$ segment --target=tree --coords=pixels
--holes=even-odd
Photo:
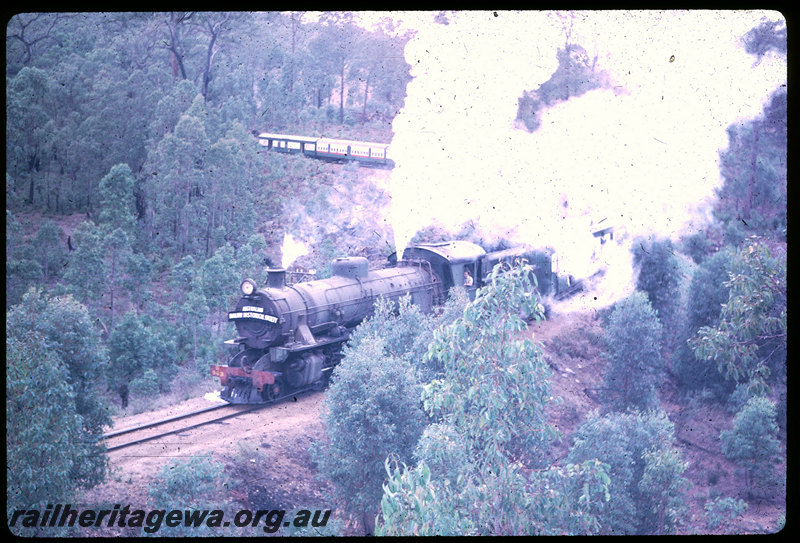
[[[6,35],[7,53],[10,64],[14,63],[27,64],[33,60],[35,51],[41,50],[42,45],[54,39],[53,34],[54,27],[62,20],[71,16],[67,14],[55,13],[25,13],[23,14],[15,14],[9,21]]]
[[[110,232],[106,231],[104,239],[104,252],[103,256],[105,273],[104,290],[108,297],[108,304],[103,304],[109,317],[109,328],[113,327],[116,315],[121,312],[117,302],[121,290],[126,278],[126,263],[130,261],[132,253],[128,236],[124,230],[119,227]]]
[[[390,455],[409,462],[411,453],[424,427],[424,416],[419,404],[420,386],[416,379],[414,369],[408,360],[387,351],[387,344],[396,345],[398,327],[391,328],[385,324],[393,320],[389,313],[393,304],[378,300],[376,313],[367,326],[368,331],[358,331],[353,343],[345,347],[342,361],[337,367],[326,395],[322,418],[326,427],[327,440],[318,442],[312,449],[312,455],[320,470],[334,485],[336,496],[359,521],[368,535],[374,533],[374,520],[382,493],[381,484],[384,477],[384,460]],[[402,314],[397,320],[403,322]]]
[[[162,360],[162,352],[154,335],[145,325],[135,312],[129,311],[113,329],[107,341],[110,362],[108,366],[107,377],[109,385],[117,391],[120,396],[123,409],[128,406],[129,385],[133,380],[142,376],[146,370],[153,369],[160,370],[172,362]]]
[[[69,477],[75,485],[90,486],[103,481],[106,470],[106,460],[102,438],[103,428],[111,424],[108,408],[99,393],[108,357],[97,330],[85,307],[70,296],[49,298],[39,289],[30,289],[19,304],[13,306],[5,318],[8,337],[20,337],[29,332],[34,333],[42,340],[42,349],[51,352],[63,363],[67,370],[66,382],[74,393],[75,409],[81,420],[80,441],[86,452],[74,458]]]
[[[36,286],[43,279],[44,273],[41,265],[37,260],[32,246],[25,241],[21,226],[11,211],[7,210],[6,219],[6,308],[18,303],[24,294],[30,286]]]
[[[689,465],[683,461],[680,451],[675,448],[662,448],[644,452],[645,469],[639,482],[639,491],[648,496],[651,506],[650,512],[655,518],[655,533],[659,535],[667,533],[674,533],[675,527],[684,520],[687,509],[685,501],[685,492],[692,485],[682,475]]]
[[[34,237],[34,246],[37,251],[38,260],[42,268],[44,275],[43,280],[47,282],[51,275],[57,274],[63,267],[66,254],[65,247],[60,237],[64,233],[51,219],[47,219],[42,223]]]
[[[314,41],[318,44],[315,48],[319,51],[324,51],[324,58],[326,73],[337,77],[339,82],[339,123],[344,124],[345,89],[347,73],[354,60],[356,53],[356,47],[361,31],[353,22],[353,14],[349,12],[324,12],[320,20],[322,24],[319,35]]]
[[[55,350],[49,348],[44,336],[34,330],[22,331],[11,327],[7,321],[8,333],[6,351],[6,407],[7,519],[14,510],[42,508],[49,503],[68,503],[79,483],[72,477],[78,458],[90,452],[81,441],[83,420],[76,410],[75,394],[69,383],[69,371]]]
[[[748,53],[756,55],[759,62],[770,50],[785,55],[787,51],[787,32],[785,20],[771,21],[763,19],[760,25],[750,30],[743,38],[745,49]]]
[[[556,432],[546,421],[545,408],[549,398],[549,370],[533,340],[519,338],[525,323],[519,316],[520,312],[541,316],[542,307],[532,292],[530,265],[518,265],[506,270],[499,264],[492,273],[489,285],[481,289],[454,323],[437,330],[425,358],[436,358],[443,369],[443,376],[424,386],[422,397],[425,410],[434,420],[417,444],[415,467],[387,462],[386,469],[390,479],[384,486],[379,531],[383,535],[440,535],[593,533],[596,529],[593,512],[606,498],[607,480],[603,464],[593,462],[541,470],[537,466],[543,451]]]
[[[50,83],[47,72],[37,68],[25,67],[9,81],[6,92],[7,103],[6,112],[8,121],[7,128],[7,171],[15,178],[28,180],[27,204],[31,205],[35,203],[38,187],[37,183],[42,176],[43,164],[44,130],[50,118],[49,109]]]
[[[614,409],[622,411],[630,407],[646,409],[658,405],[655,387],[663,369],[663,361],[660,351],[659,339],[661,334],[661,325],[647,298],[643,293],[636,291],[630,296],[617,304],[611,316],[606,333],[606,357],[610,361],[604,377],[605,395],[610,406]]]
[[[104,243],[102,232],[92,221],[83,221],[74,231],[72,237],[75,250],[69,253],[67,268],[63,277],[63,289],[74,296],[78,300],[94,309],[99,307],[106,283],[106,277]]]
[[[677,316],[680,306],[680,299],[679,288],[682,276],[672,242],[668,239],[655,239],[648,241],[639,237],[634,244],[632,249],[634,266],[638,267],[637,289],[647,294],[650,303],[656,312],[661,323],[668,330],[673,329],[677,324]]]
[[[558,67],[548,80],[541,84],[537,89],[530,91],[524,91],[518,102],[517,120],[521,121],[529,132],[533,132],[539,128],[541,122],[537,116],[542,109],[550,107],[574,97],[580,96],[591,90],[609,86],[609,76],[604,72],[595,70],[595,64],[597,56],[590,62],[588,55],[583,47],[570,41],[571,29],[568,33],[564,49],[559,48],[557,52]]]
[[[767,489],[778,485],[774,467],[782,447],[777,437],[778,433],[775,403],[764,397],[752,397],[733,420],[733,429],[721,431],[722,451],[726,457],[734,461],[744,469],[747,492],[751,495],[758,489],[758,494],[775,495]]]
[[[152,203],[149,215],[149,225],[151,240],[158,234],[161,242],[173,247],[180,257],[198,250],[199,240],[195,233],[205,231],[207,208],[204,198],[208,180],[205,173],[205,156],[210,145],[202,121],[194,116],[182,115],[173,132],[165,136],[158,145],[156,152],[151,154],[149,168],[152,173],[145,183],[146,198]],[[196,101],[202,108],[202,97],[197,97]]]
[[[763,240],[752,236],[737,253],[737,260],[726,286],[730,289],[727,302],[723,305],[719,323],[714,326],[702,326],[689,341],[697,359],[716,362],[719,373],[737,383],[748,383],[755,393],[762,393],[768,388],[767,380],[772,372],[785,376],[787,329],[787,307],[786,258],[783,250],[772,250]]]
[[[726,525],[735,520],[748,508],[748,504],[743,499],[736,500],[731,497],[718,497],[713,500],[706,502],[704,507],[705,511],[704,515],[709,529],[715,530],[722,525]]]
[[[673,533],[680,518],[688,482],[682,475],[687,466],[675,446],[674,427],[664,412],[647,412],[609,413],[603,417],[593,411],[573,435],[574,443],[567,457],[568,462],[580,462],[596,459],[609,465],[610,501],[598,515],[601,534],[654,534]]]
[[[129,166],[125,164],[116,164],[100,182],[99,187],[99,203],[98,224],[109,226],[109,230],[120,229],[129,235],[133,234],[133,230],[136,220],[135,180]]]
[[[723,305],[728,300],[729,288],[726,283],[733,265],[734,253],[728,249],[724,249],[703,260],[693,273],[687,297],[686,320],[681,342],[673,357],[672,364],[673,372],[685,387],[693,389],[703,388],[729,390],[731,386],[726,386],[724,380],[715,365],[697,358],[689,345],[688,340],[693,337],[702,326],[717,326]]]

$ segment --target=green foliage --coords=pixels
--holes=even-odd
[[[531,295],[530,266],[520,265],[505,269],[499,264],[491,275],[490,284],[477,292],[475,299],[453,323],[437,330],[425,359],[435,359],[442,369],[442,376],[425,385],[422,397],[426,411],[436,421],[426,429],[416,448],[417,467],[386,463],[389,482],[385,484],[377,533],[388,535],[443,535],[593,533],[597,529],[593,514],[607,498],[605,467],[598,463],[543,470],[535,468],[545,447],[557,432],[546,422],[545,409],[550,396],[549,371],[535,342],[520,336],[526,324],[519,318],[520,310],[541,317],[538,299]]]
[[[573,434],[574,443],[566,460],[575,463],[596,459],[609,465],[610,501],[598,515],[601,534],[648,534],[673,533],[684,506],[684,495],[688,482],[682,475],[687,468],[674,444],[674,427],[664,412],[648,412],[610,413],[602,417],[595,411]]]
[[[715,365],[696,357],[694,352],[690,347],[688,341],[702,326],[713,326],[717,324],[724,303],[728,300],[729,288],[726,282],[732,269],[734,257],[732,251],[726,249],[718,252],[705,259],[695,270],[692,276],[687,298],[686,321],[679,345],[673,356],[672,363],[673,372],[680,380],[684,387],[691,389],[707,388],[729,392],[730,386],[725,384],[724,379],[717,370]]]
[[[23,258],[21,259],[8,259],[6,262],[6,304],[7,308],[19,302],[25,292],[30,288],[40,284],[43,278],[43,271],[41,265],[34,260]]]
[[[777,21],[771,21],[765,20],[758,26],[749,31],[744,37],[745,49],[748,53],[756,55],[760,61],[769,51],[774,51],[780,54],[786,54],[787,50],[787,36],[786,21],[782,19]]]
[[[746,485],[749,493],[756,491],[760,494],[773,495],[772,489],[778,482],[775,473],[774,465],[781,450],[781,445],[777,438],[778,432],[775,403],[764,397],[752,397],[734,418],[732,430],[721,431],[722,451],[726,457],[734,461],[744,469]]]
[[[731,497],[718,497],[713,500],[706,502],[704,508],[707,527],[711,530],[715,530],[723,526],[728,526],[733,522],[747,509],[748,505],[744,500],[737,500]]]
[[[460,429],[471,446],[487,454],[487,468],[495,460],[504,461],[507,448],[518,438],[526,442],[526,447],[543,448],[557,433],[547,424],[544,409],[549,397],[549,370],[543,359],[541,349],[530,339],[520,339],[519,334],[527,326],[518,314],[530,314],[541,318],[541,306],[532,291],[528,264],[505,269],[498,265],[490,276],[490,284],[482,289],[473,302],[467,305],[462,316],[452,324],[437,331],[426,355],[426,360],[434,360],[444,368],[444,377],[433,381],[425,386],[422,400],[429,414]]]
[[[670,327],[677,325],[676,319],[680,306],[679,288],[681,280],[680,268],[672,242],[668,239],[660,239],[646,240],[639,237],[632,247],[633,263],[639,270],[637,282],[637,289],[645,293],[663,326]]]
[[[67,381],[75,394],[76,410],[82,418],[82,438],[92,452],[77,459],[74,468],[73,479],[89,485],[101,482],[105,475],[105,458],[102,454],[104,447],[101,443],[103,428],[111,423],[108,407],[99,393],[105,368],[108,362],[108,355],[97,330],[86,308],[70,296],[60,297],[48,297],[41,290],[31,289],[23,296],[22,301],[11,309],[5,317],[8,337],[23,335],[29,332],[35,332],[42,338],[47,349],[55,354],[65,365],[69,372]]]
[[[82,443],[82,418],[76,411],[75,394],[69,383],[69,370],[55,350],[49,348],[45,339],[39,332],[14,330],[9,327],[6,351],[6,420],[7,516],[15,509],[43,508],[48,503],[68,503],[74,492],[82,483],[73,476],[82,456],[91,453],[90,448]]]
[[[187,460],[177,460],[163,467],[150,484],[148,490],[148,504],[152,510],[170,510],[174,509],[193,510],[223,510],[224,506],[221,497],[224,493],[223,467],[220,463],[213,461],[210,455],[192,457]],[[142,536],[179,537],[188,537],[220,535],[225,531],[205,525],[194,527],[179,526],[172,527],[162,524],[157,532],[153,533],[144,526]]]
[[[150,390],[154,387],[151,382],[155,379],[155,392],[166,389],[168,378],[174,375],[172,360],[168,358],[168,349],[164,348],[163,342],[147,324],[150,319],[138,315],[133,311],[128,311],[112,330],[107,342],[110,362],[107,371],[107,381],[121,396],[123,407],[127,407],[129,385],[133,388],[134,380],[141,380],[137,385],[141,393],[147,394],[144,389]],[[154,375],[142,380],[149,369]]]
[[[449,298],[442,309],[432,314],[425,315],[417,305],[412,304],[410,296],[401,297],[396,303],[381,298],[376,301],[374,314],[362,322],[352,335],[348,344],[351,349],[366,341],[372,341],[374,337],[381,337],[386,355],[404,359],[415,368],[419,382],[426,383],[443,371],[440,365],[424,356],[433,337],[434,331],[441,326],[452,323],[462,312],[468,301],[468,297],[463,289],[452,289]]]
[[[727,303],[723,305],[718,325],[701,327],[689,343],[698,359],[716,363],[719,373],[737,383],[749,382],[757,389],[766,390],[768,378],[772,372],[785,373],[787,329],[786,312],[786,257],[782,252],[772,251],[766,243],[757,238],[750,238],[737,254],[737,261],[725,286],[730,288]]]
[[[380,503],[384,460],[391,455],[407,460],[422,431],[425,419],[419,404],[420,386],[416,380],[411,364],[403,358],[387,354],[383,338],[376,333],[367,338],[363,336],[357,345],[346,348],[342,362],[337,366],[325,398],[323,415],[328,439],[314,444],[311,451],[321,473],[333,483],[336,498],[346,510],[362,521],[366,532],[372,533],[371,521]]]
[[[689,463],[684,463],[680,451],[675,448],[662,448],[644,452],[645,468],[639,484],[639,490],[649,498],[652,503],[651,513],[656,517],[656,534],[672,533],[677,525],[684,520],[687,510],[684,495],[685,491],[691,486],[688,480],[682,476]]]
[[[605,390],[604,394],[610,407],[621,411],[629,407],[645,409],[656,406],[658,402],[654,386],[659,382],[663,368],[663,361],[660,352],[661,325],[646,296],[637,290],[629,297],[616,304],[606,331],[606,356],[609,362],[604,378]]]
[[[37,260],[41,266],[44,275],[43,279],[47,282],[50,277],[58,275],[64,267],[66,258],[66,248],[60,237],[64,233],[51,219],[47,219],[40,226],[33,239],[33,247],[35,248]]]
[[[149,486],[148,493],[149,499],[153,505],[163,507],[197,507],[208,503],[209,497],[219,490],[221,483],[222,466],[212,460],[210,455],[192,457],[187,460],[177,460],[162,468]]]
[[[101,229],[89,221],[84,221],[73,232],[73,242],[75,249],[69,256],[68,265],[63,277],[64,289],[84,304],[94,307],[99,306],[99,300],[104,292],[106,281],[104,241]]]
[[[765,107],[762,115],[748,122],[734,124],[728,128],[728,149],[720,153],[723,184],[717,191],[719,198],[714,210],[715,218],[725,226],[727,242],[735,245],[746,236],[756,234],[775,239],[785,239],[787,224],[787,90],[783,87],[774,91],[770,101]]]
[[[410,468],[403,464],[402,468],[387,459],[384,467],[389,480],[383,485],[383,496],[381,500],[381,512],[375,535],[384,536],[448,536],[465,535],[471,532],[472,525],[449,503],[438,496],[434,484],[431,480],[431,470],[422,460],[415,468]]]
[[[130,391],[134,396],[142,398],[152,398],[160,394],[159,385],[161,381],[158,374],[152,369],[147,368],[141,375],[130,382]]]
[[[177,291],[181,291],[190,288],[191,285],[196,273],[195,266],[195,259],[190,255],[185,256],[176,264],[172,268],[167,279],[169,286]]]
[[[98,224],[107,225],[110,230],[121,229],[131,235],[136,219],[136,204],[134,191],[135,183],[130,167],[126,164],[116,164],[100,182],[99,187],[99,202],[100,208],[98,216]]]
[[[239,270],[235,267],[234,252],[230,245],[226,245],[215,252],[213,256],[205,261],[202,265],[197,276],[195,289],[202,294],[212,311],[223,312],[230,306],[230,298],[238,295],[238,287],[241,279]]]

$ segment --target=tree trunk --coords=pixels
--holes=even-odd
[[[365,82],[364,101],[362,113],[362,122],[366,122],[366,113],[368,98],[370,76],[368,74]]]
[[[343,124],[344,93],[345,79],[345,65],[344,60],[341,64],[340,77],[341,77],[340,90],[340,124]]]
[[[752,208],[755,186],[757,179],[757,162],[759,142],[758,130],[759,126],[758,121],[753,121],[753,143],[751,153],[750,175],[744,205],[742,212],[742,219],[749,220]]]

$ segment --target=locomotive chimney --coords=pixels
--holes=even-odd
[[[274,268],[267,270],[268,274],[267,282],[269,288],[281,289],[285,287],[286,279],[286,268]]]

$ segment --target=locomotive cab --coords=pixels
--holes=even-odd
[[[459,240],[439,243],[421,244],[406,248],[403,253],[403,260],[424,260],[430,262],[433,270],[441,279],[445,292],[455,286],[460,286],[466,289],[471,299],[474,299],[476,290],[482,285],[482,280],[479,263],[486,253],[483,248],[473,243]]]

